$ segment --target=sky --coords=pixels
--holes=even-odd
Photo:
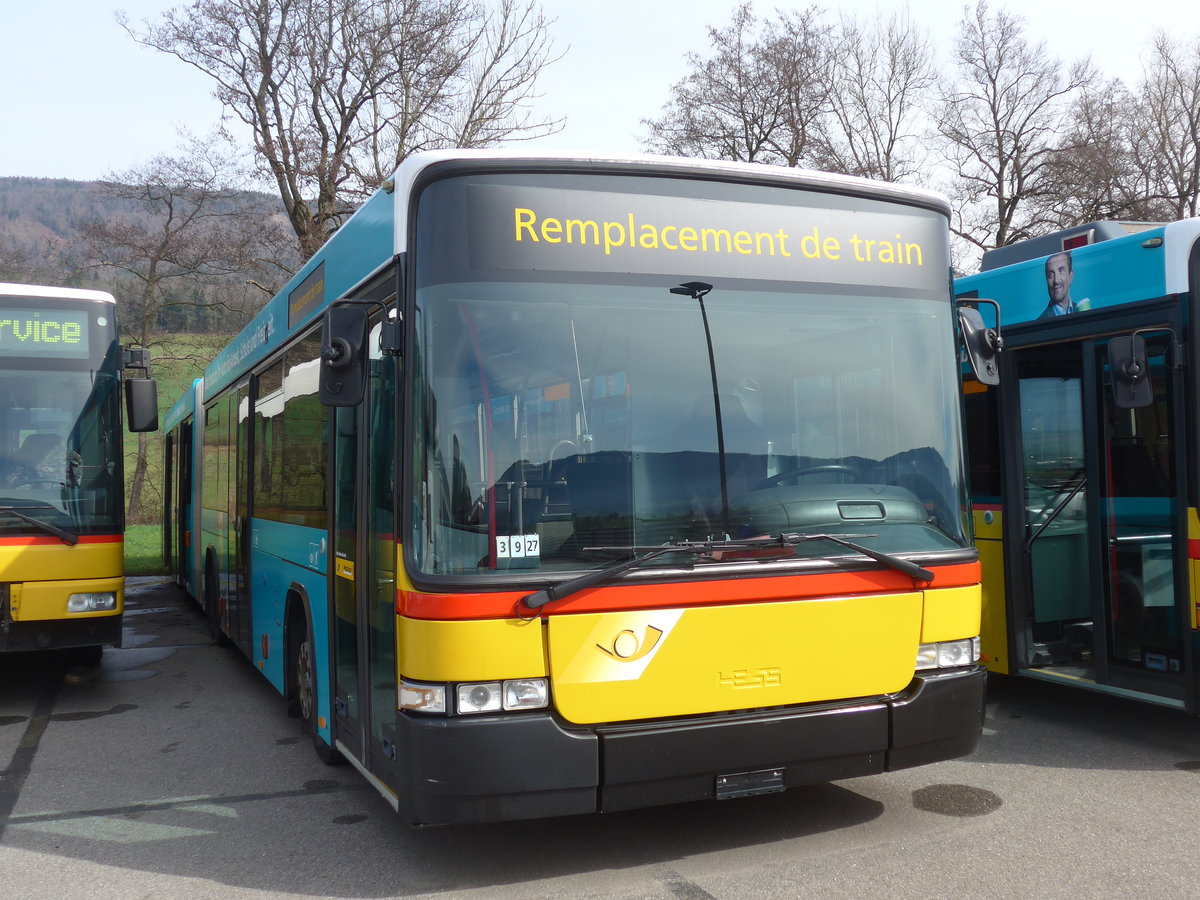
[[[0,65],[0,176],[27,176],[88,180],[123,171],[178,148],[180,128],[201,136],[212,130],[222,114],[207,77],[176,59],[136,44],[115,20],[114,10],[123,9],[133,23],[156,19],[175,4],[161,0],[0,0],[0,23],[6,42]],[[567,120],[561,133],[520,145],[525,149],[628,153],[641,151],[645,119],[658,117],[673,85],[687,73],[686,53],[703,53],[709,45],[706,27],[728,25],[736,0],[543,0],[556,48],[565,55],[543,75],[537,110]],[[1086,3],[1079,0],[993,0],[990,7],[1023,16],[1030,40],[1045,40],[1049,52],[1067,62],[1090,53],[1103,72],[1135,84],[1141,73],[1140,59],[1156,27],[1181,37],[1200,38],[1200,3],[1177,0],[1139,0],[1135,3]],[[927,30],[944,60],[963,8],[961,0],[909,0],[912,19]],[[824,4],[866,15],[898,8],[901,2]],[[759,15],[811,5],[790,0],[761,0],[754,5]],[[1137,16],[1118,20],[1112,10],[1136,10]]]

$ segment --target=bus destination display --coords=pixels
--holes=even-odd
[[[11,308],[0,311],[0,357],[85,359],[89,353],[89,326],[87,313],[65,310]]]
[[[862,205],[859,209],[820,204],[823,197],[778,191],[777,202],[745,202],[647,194],[475,184],[467,192],[468,250],[472,264],[480,268],[647,273],[701,271],[707,276],[806,281],[834,285],[891,284],[898,288],[943,294],[947,266],[943,218],[921,209]]]

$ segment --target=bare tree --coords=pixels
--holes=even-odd
[[[160,22],[137,32],[123,15],[118,18],[137,42],[173,55],[210,76],[226,112],[249,127],[262,169],[278,188],[304,260],[310,257],[353,209],[354,201],[378,186],[399,162],[416,149],[452,146],[487,147],[502,140],[546,134],[559,129],[559,121],[535,118],[528,107],[542,69],[553,60],[546,22],[534,0],[501,0],[491,8],[479,0],[197,0],[166,12]]]
[[[1100,219],[1166,221],[1196,214],[1200,183],[1200,44],[1184,45],[1159,32],[1155,35],[1148,53],[1144,75],[1135,92],[1129,91],[1118,79],[1089,86],[1078,95],[1072,107],[1069,130],[1053,166],[1052,190],[1048,195],[1047,209],[1056,211],[1058,228]]]
[[[906,12],[897,12],[882,20],[864,24],[852,16],[843,15],[836,35],[828,116],[825,127],[827,167],[835,171],[893,182],[918,179],[921,174],[923,161],[920,140],[922,113],[937,75],[929,36],[916,27]]]
[[[1200,38],[1193,38],[1190,45],[1174,40],[1163,31],[1154,36],[1145,76],[1137,96],[1130,107],[1133,120],[1130,137],[1134,165],[1143,178],[1148,198],[1160,201],[1163,218],[1176,219],[1196,215],[1200,208]]]
[[[949,191],[957,204],[954,232],[978,248],[1000,247],[1042,232],[1054,224],[1041,200],[1051,192],[1052,163],[1062,148],[1061,140],[1067,125],[1067,106],[1071,95],[1094,78],[1090,60],[1074,63],[1064,76],[1060,62],[1049,56],[1044,41],[1033,46],[1024,37],[1022,19],[1001,11],[991,16],[986,0],[981,0],[965,12],[953,50],[959,76],[940,90],[938,128],[945,141],[953,183]]]
[[[736,8],[731,23],[723,29],[708,28],[713,47],[710,54],[688,53],[691,73],[671,88],[671,97],[658,120],[643,120],[650,133],[642,143],[653,151],[686,156],[796,166],[811,160],[819,120],[827,103],[830,29],[820,22],[820,12],[815,6],[764,22],[756,18],[749,2]]]
[[[200,304],[228,305],[229,299],[205,300],[196,293],[197,283],[214,282],[255,269],[256,251],[269,227],[269,217],[259,208],[247,205],[247,194],[237,185],[243,180],[233,159],[220,151],[214,138],[192,142],[179,156],[164,155],[100,182],[97,190],[109,198],[127,202],[132,209],[127,217],[82,222],[79,231],[94,268],[119,273],[133,288],[119,297],[122,336],[143,347],[160,346],[159,320],[172,306]],[[148,466],[148,435],[138,435],[138,453],[128,495],[131,516],[139,510]],[[173,294],[169,287],[179,282],[182,289]]]
[[[37,263],[35,254],[27,247],[21,245],[11,235],[0,232],[0,281],[23,283],[37,283],[45,279],[42,268]],[[54,280],[52,275],[49,280]]]
[[[1146,175],[1137,164],[1134,151],[1136,100],[1120,80],[1115,79],[1088,86],[1078,94],[1072,107],[1061,150],[1050,163],[1049,187],[1041,200],[1046,216],[1054,227],[1060,228],[1105,219],[1153,219],[1162,215],[1161,203],[1153,199]]]

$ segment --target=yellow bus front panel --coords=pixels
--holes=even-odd
[[[750,604],[727,604],[691,608],[561,614],[527,622],[514,619],[438,621],[398,617],[397,648],[401,677],[420,682],[472,682],[550,676],[554,708],[565,720],[578,724],[630,721],[881,696],[899,693],[913,680],[918,644],[974,638],[980,631],[980,589],[975,585],[947,589]]]
[[[524,622],[517,619],[464,620],[448,621],[414,619],[401,616],[397,622],[397,652],[402,676],[418,681],[441,682],[486,681],[545,676],[547,672],[542,623],[538,620]]]
[[[982,647],[981,661],[989,670],[1002,674],[1010,674],[1004,568],[1003,513],[996,507],[976,507],[973,512],[975,540],[981,563],[983,585],[980,634]]]
[[[0,650],[30,650],[120,644],[124,594],[123,545],[119,538],[83,538],[76,545],[68,545],[57,539],[23,538],[0,542],[0,582],[4,594],[0,614],[6,627]]]
[[[55,538],[27,538],[0,540],[0,582],[14,583],[33,582],[63,579],[96,579],[122,576],[124,563],[123,542],[118,538],[107,537],[100,539],[84,536],[74,545],[68,545]]]
[[[550,617],[548,629],[549,651],[556,709],[569,721],[579,724],[646,719],[880,695],[901,691],[912,679],[921,626],[921,594],[909,593],[801,601]]]

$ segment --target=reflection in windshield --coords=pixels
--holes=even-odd
[[[883,552],[934,551],[965,546],[962,474],[958,467],[956,377],[944,350],[951,338],[950,304],[924,300],[715,290],[706,297],[725,453],[719,454],[715,391],[698,303],[663,288],[508,283],[445,285],[424,289],[419,298],[415,475],[420,504],[411,545],[423,572],[446,574],[593,568],[613,559],[588,548],[758,536],[786,531],[824,531],[855,535],[857,542]],[[841,555],[820,542],[798,546],[797,555]]]
[[[0,502],[0,506],[12,508],[46,525],[69,532],[110,531],[119,524],[121,499],[116,489],[119,461],[115,455],[120,446],[115,433],[118,417],[115,367],[107,364],[100,372],[0,370]],[[46,533],[45,525],[34,525],[17,515],[0,516],[0,535]]]

